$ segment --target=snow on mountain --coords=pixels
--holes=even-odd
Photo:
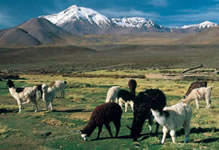
[[[154,23],[152,20],[147,19],[140,17],[132,17],[128,18],[124,17],[125,18],[112,18],[113,23],[114,23],[119,26],[122,27],[136,27],[134,28],[148,27],[146,28],[154,27],[155,24]]]
[[[65,10],[58,13],[46,16],[40,16],[47,19],[53,23],[59,26],[62,26],[63,24],[70,23],[74,22],[80,19],[84,20],[88,20],[90,24],[94,24],[100,26],[100,27],[104,25],[108,25],[110,24],[110,20],[106,17],[95,11],[91,9],[82,7],[78,7],[75,5],[72,6],[66,9]]]
[[[205,21],[199,24],[185,25],[181,27],[182,29],[195,28],[203,29],[206,28],[214,27],[219,26],[217,24],[209,21]]]
[[[68,8],[58,13],[50,15],[44,16],[40,16],[40,18],[45,18],[50,21],[54,24],[60,27],[73,34],[101,34],[116,33],[121,34],[119,33],[125,34],[143,32],[196,32],[200,32],[209,28],[218,26],[217,24],[209,21],[206,21],[199,24],[187,25],[185,25],[181,27],[170,28],[162,26],[153,22],[152,20],[141,17],[134,17],[114,18],[110,19],[94,10],[93,10],[89,8],[79,7],[75,5],[73,5]]]

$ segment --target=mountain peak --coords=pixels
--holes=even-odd
[[[44,16],[40,16],[47,19],[53,23],[59,26],[61,26],[66,23],[70,22],[74,22],[78,20],[79,19],[85,20],[89,21],[90,24],[94,24],[100,26],[111,23],[110,22],[110,20],[108,18],[89,8],[79,7],[75,5],[73,5],[58,13],[52,15]]]
[[[219,26],[217,24],[209,21],[205,21],[203,22],[202,22],[199,24],[185,25],[180,28],[186,29],[191,28],[197,28],[201,29],[213,27]]]
[[[217,24],[209,21],[205,21],[201,23],[200,24],[199,28],[206,28],[219,26]]]

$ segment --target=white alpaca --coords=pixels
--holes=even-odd
[[[196,102],[196,108],[199,109],[199,101],[203,99],[205,99],[206,103],[206,108],[210,108],[211,100],[211,95],[212,87],[200,87],[202,88],[197,88],[192,90],[192,92],[182,101],[185,103],[189,103],[193,100],[197,101]]]
[[[19,108],[19,112],[21,112],[22,106],[24,104],[26,104],[30,102],[34,102],[33,103],[35,106],[35,111],[36,113],[38,109],[37,106],[36,98],[37,86],[21,88],[15,88],[15,86],[13,82],[14,81],[8,80],[7,84],[9,89],[9,91],[11,95],[17,102]]]
[[[58,80],[53,82],[50,84],[50,87],[54,89],[56,92],[56,94],[59,90],[61,93],[61,97],[65,98],[64,97],[65,93],[64,89],[67,83],[66,81]]]
[[[42,97],[43,101],[45,101],[46,105],[46,110],[49,110],[50,107],[51,112],[53,110],[52,105],[52,103],[55,97],[55,89],[51,87],[49,87],[45,84],[43,84],[42,87],[43,94]]]
[[[113,102],[114,100],[117,104],[118,102],[118,98],[117,100],[118,94],[118,93],[120,90],[120,86],[111,86],[113,87],[109,88],[108,93],[107,91],[106,103],[109,102]]]
[[[189,141],[190,127],[190,123],[192,115],[192,108],[188,105],[182,102],[177,104],[176,104],[169,107],[164,107],[163,111],[160,111],[151,109],[153,115],[155,119],[159,124],[163,126],[163,135],[161,143],[163,144],[165,141],[168,130],[170,130],[170,133],[173,143],[176,143],[176,129],[179,128],[183,127],[185,131],[185,134],[184,143],[186,143]]]

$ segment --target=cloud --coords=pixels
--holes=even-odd
[[[108,17],[112,17],[110,18],[117,17],[143,17],[151,19],[155,19],[160,17],[157,13],[149,12],[145,12],[134,9],[124,10],[118,8],[116,9],[105,9],[99,10],[100,13]]]
[[[147,2],[146,3],[146,4],[151,5],[155,7],[167,7],[168,5],[167,0],[151,0]]]
[[[0,15],[0,26],[5,27],[9,27],[10,25],[10,27],[14,25],[13,19],[14,18],[10,16],[1,12]]]

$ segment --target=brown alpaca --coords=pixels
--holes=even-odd
[[[102,126],[105,125],[111,137],[113,137],[109,123],[112,122],[113,122],[116,128],[116,133],[115,137],[117,137],[119,133],[120,127],[120,121],[122,113],[121,107],[116,103],[110,102],[106,103],[105,103],[96,107],[94,111],[92,113],[89,121],[86,127],[82,130],[81,131],[81,136],[85,141],[89,137],[96,128],[97,126],[98,128],[98,134],[96,139],[99,139],[100,134],[102,130]]]

